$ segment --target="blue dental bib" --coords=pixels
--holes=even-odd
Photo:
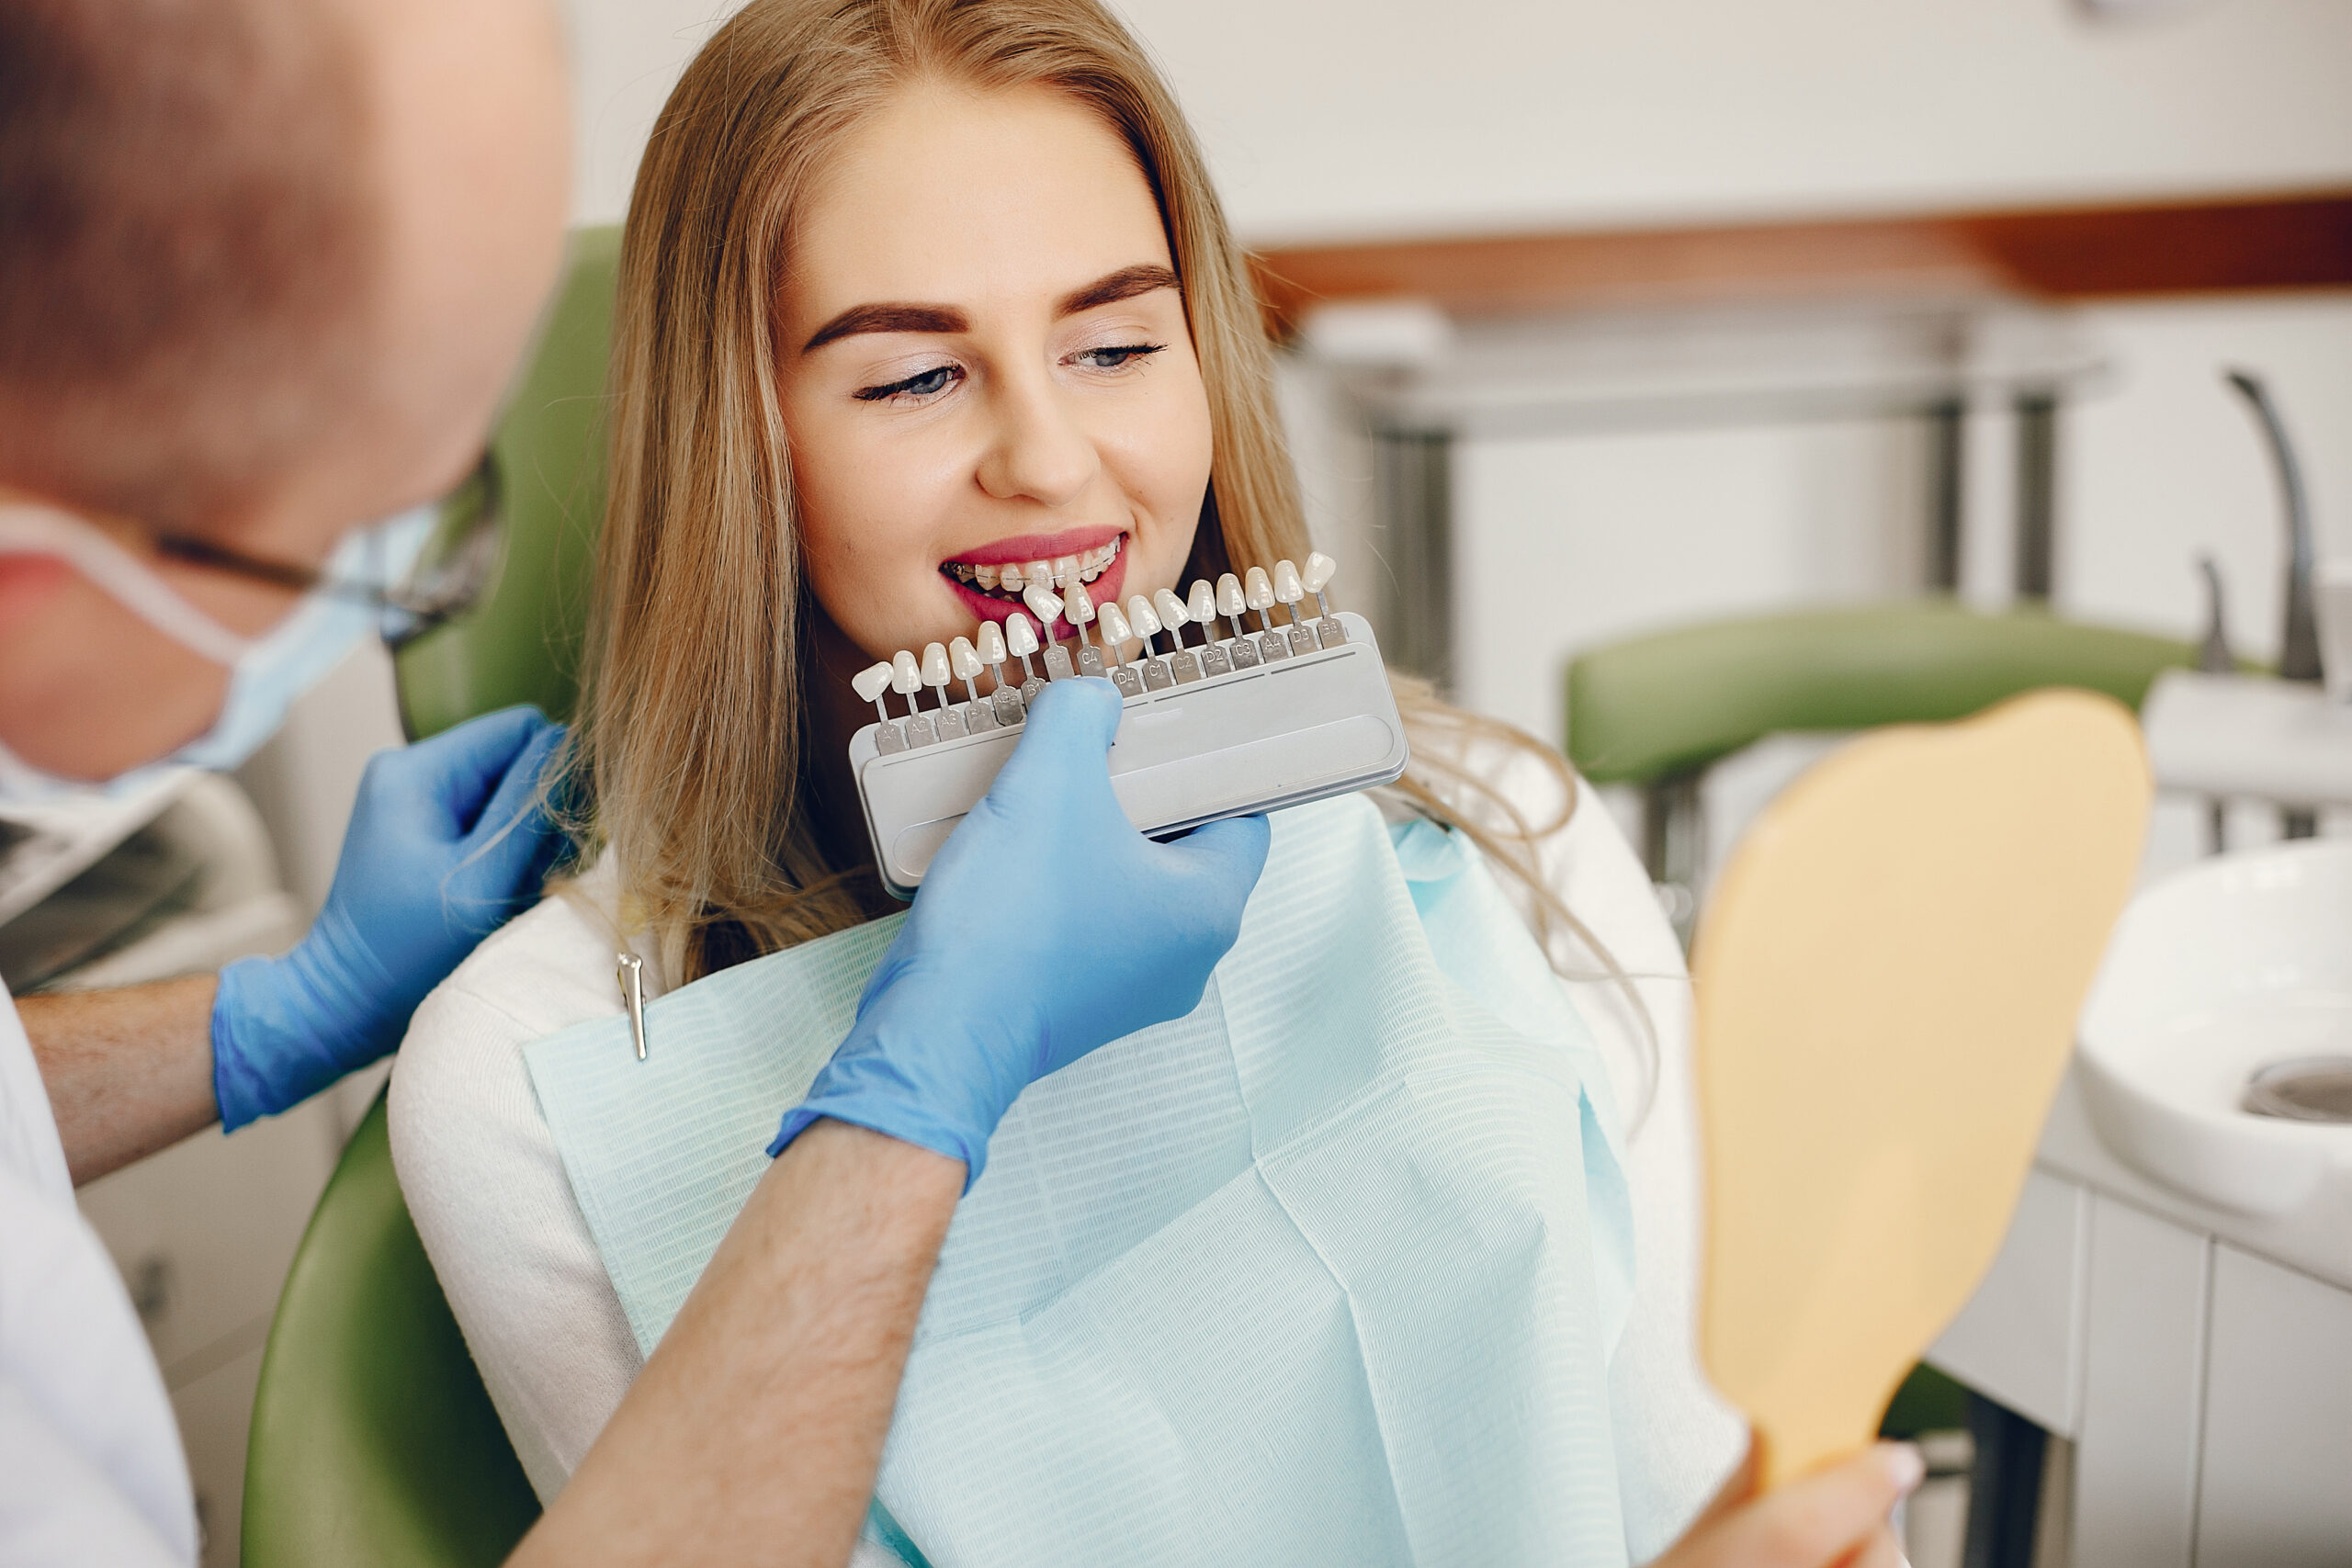
[[[1391,831],[1362,796],[1277,813],[1271,857],[1237,942],[1193,1013],[1110,1044],[1024,1091],[993,1136],[987,1170],[960,1204],[923,1308],[876,1491],[879,1534],[910,1561],[965,1565],[1557,1564],[1614,1568],[1625,1562],[1607,1370],[1632,1291],[1631,1220],[1601,1061],[1537,946],[1468,841],[1422,821]],[[896,931],[891,919],[722,971],[647,1008],[648,1061],[638,1061],[625,1020],[585,1023],[532,1044],[526,1060],[571,1181],[641,1348],[659,1340],[767,1164],[762,1146],[850,1026],[862,985]]]

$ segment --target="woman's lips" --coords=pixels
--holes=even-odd
[[[985,593],[948,578],[942,577],[977,620],[993,620],[1001,623],[1017,609],[1029,615],[1034,624],[1035,617],[1023,605],[1000,596]],[[1123,591],[1130,550],[1123,548],[1105,570],[1091,583],[1085,585],[1091,599],[1097,605],[1124,597]],[[1056,618],[1051,634],[1057,639],[1075,640],[1075,630],[1066,618]]]
[[[1050,535],[1021,536],[996,540],[951,558],[971,565],[1017,565],[1038,559],[1052,560],[1065,555],[1080,556],[1106,546],[1125,531],[1117,525],[1069,529]]]

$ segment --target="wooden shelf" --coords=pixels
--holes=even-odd
[[[1458,317],[1739,300],[1997,297],[2075,300],[2208,292],[2352,287],[2352,190],[2331,191],[2187,203],[2029,209],[1798,222],[1541,233],[1270,249],[1251,260],[1272,324],[1286,337],[1307,309],[1323,300],[1395,297],[1429,299]]]

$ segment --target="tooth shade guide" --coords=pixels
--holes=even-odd
[[[1272,586],[1275,600],[1288,607],[1294,623],[1297,620],[1296,607],[1306,595],[1296,566],[1286,558],[1277,562],[1272,574]]]
[[[1114,666],[1124,665],[1123,645],[1133,637],[1133,630],[1120,606],[1114,601],[1101,606],[1095,615],[1105,641],[1103,645]]]
[[[1170,589],[1160,589],[1153,595],[1155,614],[1171,640],[1171,649],[1182,649],[1184,646],[1181,628],[1191,621],[1190,614],[1182,599]]]
[[[1209,635],[1214,637],[1213,625],[1217,612],[1216,590],[1207,579],[1198,579],[1193,582],[1188,592],[1187,609],[1190,619],[1208,629]]]
[[[1052,625],[1065,611],[1065,601],[1042,581],[1033,581],[1023,592],[1023,598],[1030,613],[1037,618],[1037,636],[1042,640],[1050,640]]]

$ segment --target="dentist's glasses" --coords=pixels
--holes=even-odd
[[[487,448],[467,479],[441,504],[439,520],[416,563],[396,581],[387,573],[362,572],[335,578],[317,569],[251,556],[204,538],[168,533],[156,538],[157,552],[167,558],[280,587],[364,604],[385,611],[384,639],[393,649],[479,604],[495,580],[505,530],[503,486],[494,453]]]

